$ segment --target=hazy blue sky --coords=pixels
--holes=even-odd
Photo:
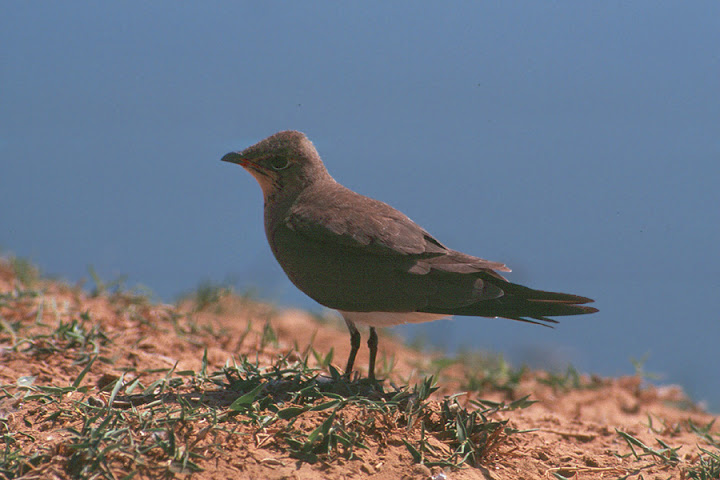
[[[720,326],[720,2],[584,2],[342,2],[163,2],[2,2],[0,16],[0,247],[33,260],[45,271],[74,281],[87,276],[90,263],[108,280],[122,273],[168,300],[208,279],[258,286],[262,295],[285,304],[320,309],[291,286],[275,263],[263,235],[261,190],[242,168],[219,162],[221,156],[286,128],[304,131],[314,142],[335,178],[353,189],[395,205],[451,247],[510,265],[511,279],[537,288],[571,292],[596,298],[600,314],[566,320],[555,331],[502,320],[462,318],[401,331],[411,336],[422,332],[447,348],[468,347],[499,350],[516,361],[539,359],[538,365],[570,360],[582,370],[607,374],[632,373],[630,358],[650,354],[645,368],[665,374],[664,381],[681,383],[696,397],[720,409],[718,373]]]

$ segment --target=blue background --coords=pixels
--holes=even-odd
[[[279,130],[298,129],[310,135],[334,178],[353,189],[398,207],[450,247],[510,265],[511,280],[538,288],[586,295],[597,299],[598,315],[566,319],[554,330],[499,320],[464,318],[401,329],[406,336],[424,335],[446,349],[475,348],[504,352],[511,360],[556,368],[570,360],[581,370],[611,375],[634,372],[630,359],[649,354],[645,369],[664,374],[664,382],[680,383],[696,398],[720,409],[718,373],[720,326],[720,193],[720,2],[674,2],[412,2],[307,2],[187,3],[165,2],[122,4],[103,2],[2,2],[0,14],[0,243],[6,252],[31,258],[45,271],[74,281],[86,277],[91,263],[106,280],[127,273],[129,282],[147,285],[166,301],[206,280],[234,279],[241,288],[256,286],[265,298],[318,311],[319,307],[294,289],[275,263],[263,235],[261,190],[243,169],[218,161],[226,152],[243,148]]]

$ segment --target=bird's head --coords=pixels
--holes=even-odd
[[[298,192],[313,182],[330,177],[313,145],[304,134],[296,131],[284,131],[275,134],[239,152],[231,152],[222,157],[222,161],[239,164],[255,177],[261,188],[266,201],[270,197],[280,194],[290,194]]]

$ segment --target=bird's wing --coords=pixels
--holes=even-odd
[[[287,210],[278,225],[271,226],[268,236],[277,259],[295,285],[323,305],[345,311],[418,311],[423,308],[459,308],[482,300],[498,298],[504,293],[487,278],[503,279],[495,270],[508,271],[505,265],[464,254],[447,248],[405,215],[384,203],[344,190],[326,191],[314,197],[307,195]]]
[[[414,273],[426,273],[432,268],[458,273],[469,273],[485,270],[510,271],[508,267],[501,263],[486,260],[449,249],[401,212],[384,203],[347,190],[336,193],[331,197],[322,199],[306,198],[304,202],[298,202],[292,207],[285,219],[285,226],[312,241],[328,244],[329,246],[346,248],[353,252],[376,256],[400,256],[407,260],[411,259],[416,261],[410,271]]]

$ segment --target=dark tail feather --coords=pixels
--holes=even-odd
[[[464,316],[502,317],[518,321],[547,326],[559,322],[549,317],[588,314],[598,312],[597,308],[581,305],[593,302],[590,298],[569,294],[536,290],[524,286],[502,281],[494,277],[486,277],[485,280],[504,291],[504,295],[495,299],[480,301],[474,304],[455,308],[435,308],[431,307],[425,311],[429,313],[435,313]]]
[[[582,304],[595,302],[589,298],[571,294],[544,291],[532,289],[524,286],[507,282],[501,282],[493,281],[493,283],[508,294],[517,295],[525,298],[529,300],[533,300],[549,302],[549,301],[570,304]]]

